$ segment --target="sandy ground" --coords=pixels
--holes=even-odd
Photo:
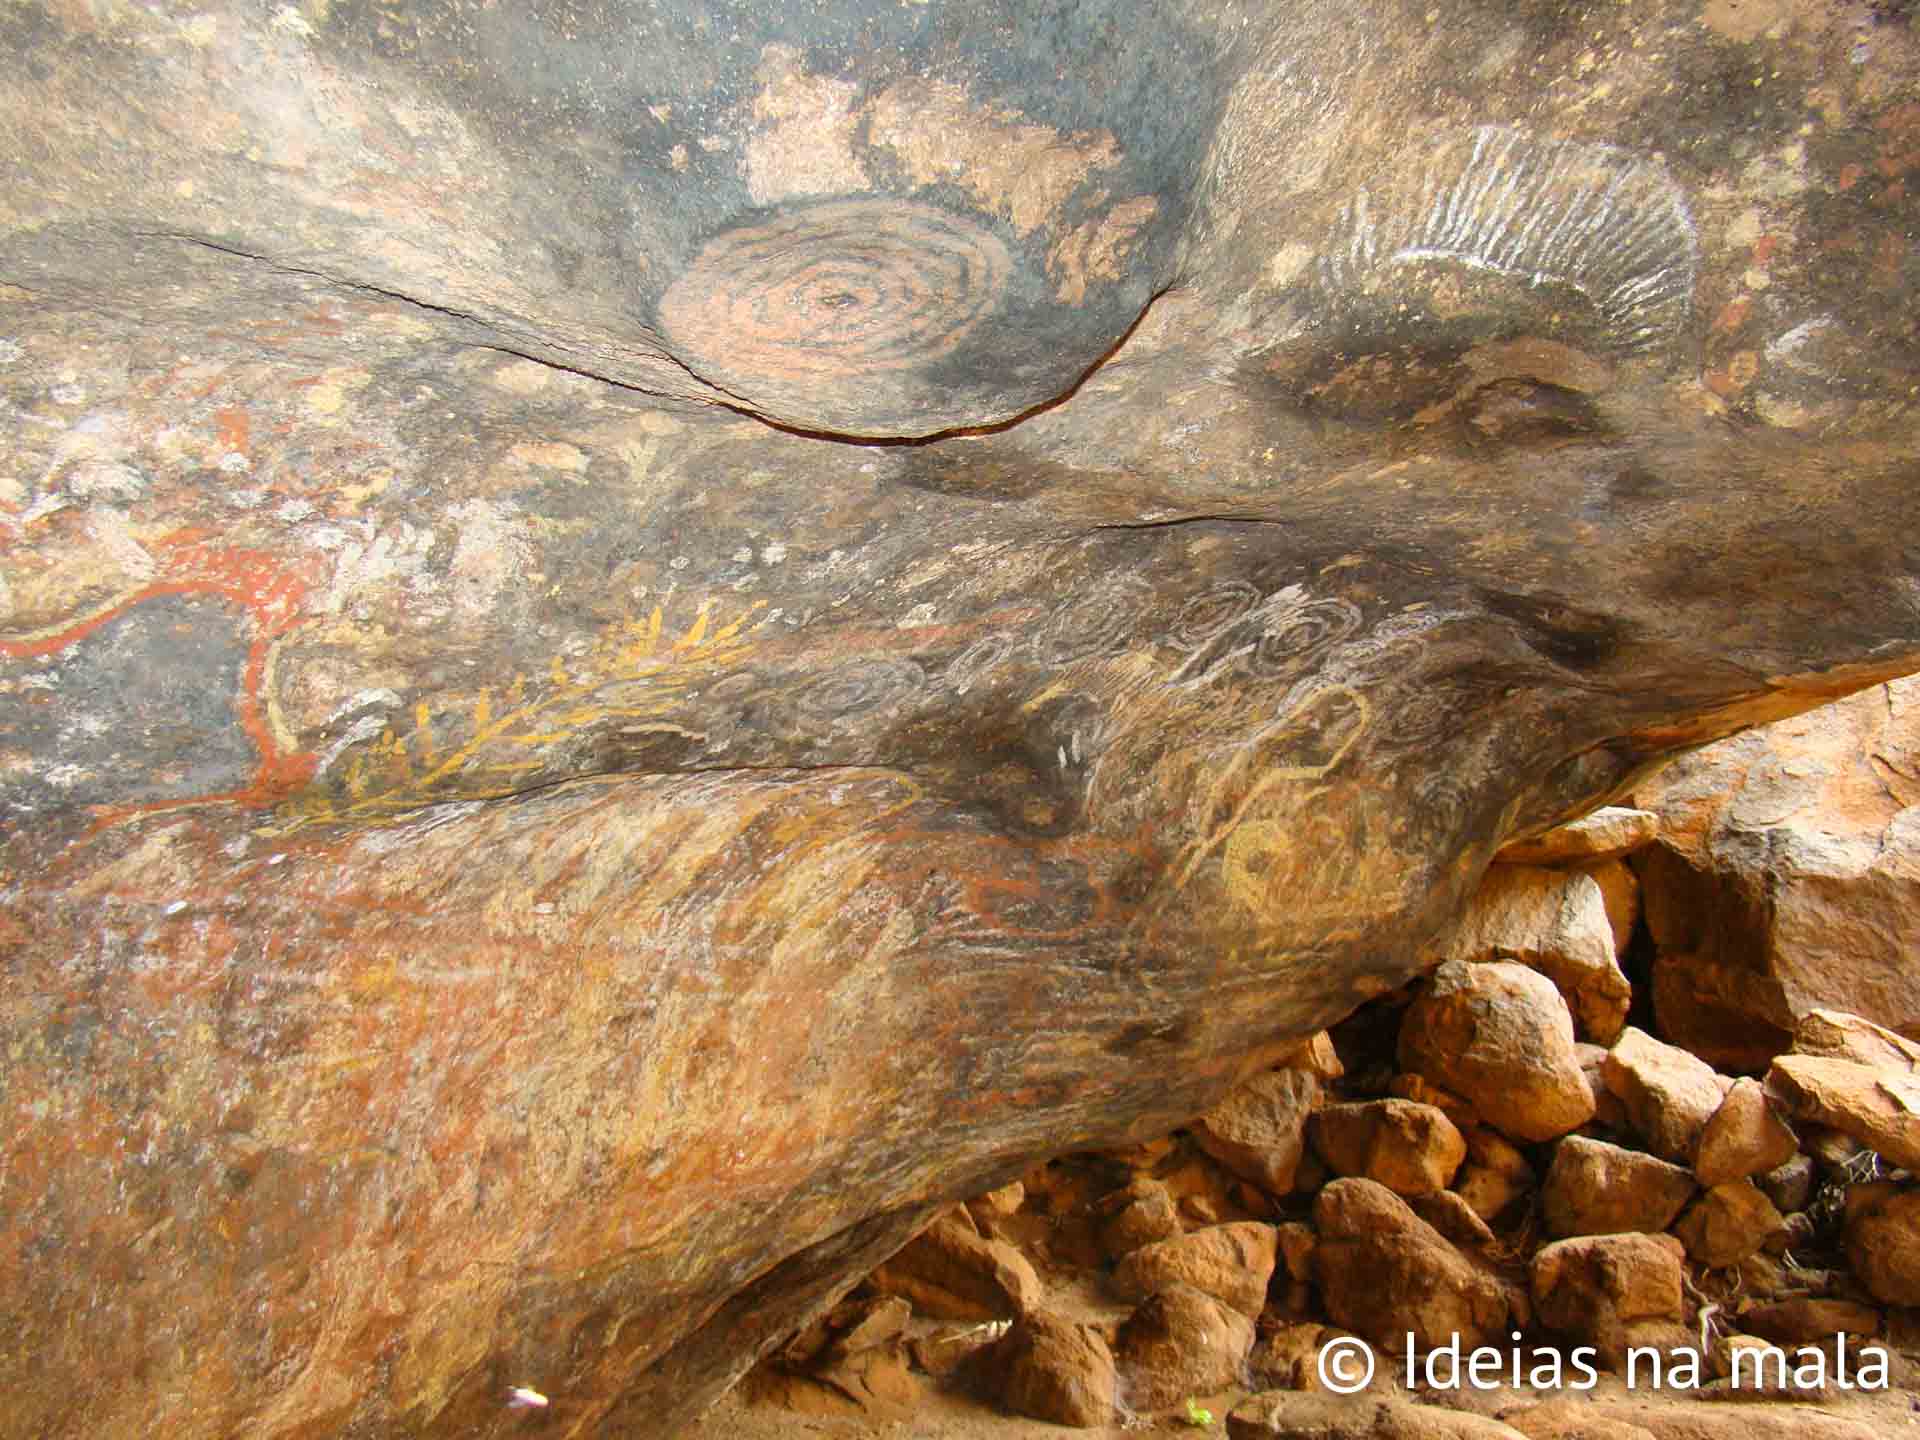
[[[1094,1430],[1076,1430],[999,1413],[972,1397],[934,1390],[910,1418],[890,1420],[802,1415],[772,1406],[748,1404],[737,1393],[726,1398],[688,1434],[688,1440],[784,1440],[788,1437],[815,1436],[831,1440],[1032,1440],[1063,1440],[1076,1435],[1092,1440],[1118,1440],[1145,1435],[1199,1436],[1202,1432],[1179,1417],[1167,1416]],[[1823,1413],[1849,1418],[1892,1440],[1902,1435],[1920,1436],[1920,1398],[1908,1387],[1870,1397],[1854,1396],[1815,1406]],[[1224,1436],[1226,1414],[1245,1391],[1197,1398],[1215,1417],[1211,1435]],[[1612,1400],[1633,1398],[1622,1385],[1603,1383],[1593,1398]],[[1775,1402],[1753,1402],[1784,1418],[1802,1407]],[[1499,1408],[1527,1402],[1528,1396],[1509,1394],[1499,1397]],[[1669,1398],[1659,1403],[1675,1406],[1698,1406],[1708,1402]],[[1543,1394],[1533,1397],[1543,1401],[1557,1397]]]
[[[907,1363],[930,1337],[966,1335],[963,1350],[988,1343],[982,1327],[916,1317],[885,1360],[839,1376],[841,1388],[764,1365],[688,1432],[685,1440],[776,1440],[806,1436],[837,1440],[1102,1440],[1148,1435],[1225,1437],[1227,1413],[1250,1391],[1233,1390],[1191,1398],[1212,1416],[1210,1428],[1190,1423],[1183,1410],[1129,1418],[1101,1429],[1075,1430],[1008,1414],[962,1364],[938,1379]],[[1657,1388],[1645,1374],[1631,1390],[1624,1377],[1603,1373],[1590,1389],[1575,1388],[1579,1374],[1568,1368],[1563,1389],[1502,1386],[1482,1391],[1462,1383],[1443,1389],[1410,1387],[1402,1356],[1381,1352],[1371,1392],[1493,1416],[1532,1404],[1586,1400],[1717,1412],[1715,1418],[1766,1414],[1771,1423],[1746,1427],[1760,1440],[1791,1432],[1797,1418],[1813,1412],[1851,1419],[1886,1440],[1920,1440],[1920,1310],[1886,1310],[1889,1333],[1878,1341],[1889,1353],[1885,1390],[1841,1389],[1830,1369],[1826,1394],[1814,1397],[1705,1399],[1682,1390]],[[1079,1220],[1050,1220],[1026,1208],[994,1220],[993,1233],[1019,1246],[1045,1285],[1048,1310],[1112,1334],[1133,1308],[1110,1292],[1094,1231]],[[1738,1292],[1726,1275],[1716,1271],[1696,1299],[1726,1301]],[[1177,1189],[1192,1178],[1174,1156],[1158,1172]],[[1063,1213],[1083,1217],[1092,1208],[1069,1186]],[[1088,1196],[1101,1190],[1087,1170]],[[1524,1282],[1524,1265],[1511,1276]],[[1251,1218],[1236,1212],[1222,1218]]]
[[[1241,1389],[1193,1398],[1214,1417],[1209,1433],[1177,1414],[1138,1418],[1101,1429],[1080,1431],[1008,1415],[983,1396],[971,1393],[960,1383],[914,1374],[905,1404],[880,1403],[867,1415],[801,1414],[776,1402],[755,1399],[752,1381],[726,1398],[688,1433],[688,1440],[783,1440],[787,1437],[814,1436],[832,1440],[1062,1440],[1075,1435],[1101,1440],[1148,1435],[1225,1436],[1225,1416],[1247,1392]],[[1883,1437],[1920,1436],[1920,1312],[1899,1313],[1887,1342],[1892,1356],[1888,1389],[1873,1392],[1829,1390],[1829,1396],[1806,1409],[1857,1421]],[[1374,1391],[1491,1415],[1528,1403],[1582,1399],[1728,1411],[1734,1405],[1649,1389],[1629,1390],[1620,1376],[1602,1375],[1599,1385],[1586,1392],[1502,1388],[1491,1392],[1417,1392],[1385,1377],[1386,1362]],[[1741,1404],[1783,1420],[1806,1411],[1798,1401],[1755,1399]]]

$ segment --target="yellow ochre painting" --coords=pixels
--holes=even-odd
[[[326,784],[311,787],[286,802],[274,833],[289,833],[315,824],[377,822],[441,800],[502,798],[523,788],[527,774],[546,768],[540,752],[609,719],[639,721],[642,729],[704,738],[665,719],[685,698],[690,688],[750,651],[755,615],[766,603],[757,600],[725,623],[714,625],[715,600],[706,599],[681,634],[670,636],[661,605],[646,618],[613,626],[581,661],[569,663],[555,656],[545,677],[518,675],[510,683],[452,703],[421,700],[413,707],[409,729],[393,721],[377,739],[347,756]]]

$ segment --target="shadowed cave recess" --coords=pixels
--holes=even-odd
[[[1420,967],[1417,951],[1471,896],[1496,848],[1620,797],[1673,754],[1920,668],[1919,53],[1905,8],[1795,0],[1579,4],[665,0],[661,3],[10,4],[0,23],[0,1105],[0,1436],[509,1436],[529,1422],[501,1397],[536,1385],[543,1435],[673,1435],[947,1207],[1065,1152],[1155,1140]]]

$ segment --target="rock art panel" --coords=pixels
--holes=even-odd
[[[887,394],[899,386],[898,371],[928,369],[958,349],[1003,303],[1013,261],[1006,245],[993,231],[962,216],[914,202],[875,199],[829,202],[724,233],[704,246],[659,302],[662,328],[691,368],[723,389],[791,408],[816,403],[822,391],[853,389],[881,416],[913,410],[917,396]]]
[[[1854,68],[1825,20],[1754,41],[1667,42],[1693,12],[1387,6],[727,0],[699,7],[210,4],[194,10],[13,5],[0,28],[0,534],[0,1108],[10,1139],[0,1189],[0,1435],[278,1436],[671,1433],[949,1206],[1072,1148],[1142,1144],[1203,1113],[1361,1002],[1403,984],[1500,847],[1621,796],[1661,757],[1920,667],[1911,293],[1920,181],[1901,92],[1920,61],[1898,25]],[[1524,1173],[1469,1137],[1480,1202],[1497,1214]],[[549,1398],[538,1418],[505,1406],[516,1385]]]
[[[233,615],[203,600],[171,598],[154,601],[97,625],[68,644],[64,663],[50,673],[36,674],[0,707],[0,722],[24,751],[58,748],[68,758],[64,768],[41,777],[31,776],[6,802],[16,813],[117,802],[138,804],[241,791],[253,771],[257,756],[230,714],[244,665],[245,647]]]
[[[1689,319],[1699,259],[1697,231],[1681,191],[1659,163],[1622,147],[1540,139],[1509,127],[1483,126],[1424,155],[1397,186],[1378,195],[1360,189],[1341,215],[1340,234],[1321,257],[1321,281],[1334,293],[1374,283],[1382,273],[1431,261],[1491,272],[1536,286],[1563,286],[1590,302],[1614,343],[1630,350],[1672,339]]]
[[[22,775],[4,804],[18,814],[86,805],[121,814],[209,801],[262,803],[285,793],[311,775],[312,759],[289,733],[273,699],[273,674],[281,640],[303,620],[309,585],[299,569],[269,554],[220,546],[190,533],[168,537],[141,568],[152,574],[148,584],[79,616],[26,633],[0,634],[1,702],[25,751],[47,744],[69,757],[48,775]]]

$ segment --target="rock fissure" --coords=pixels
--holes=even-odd
[[[426,301],[408,294],[312,268],[292,265],[271,256],[199,236],[175,232],[134,230],[128,233],[135,241],[158,240],[194,246],[213,253],[246,261],[281,275],[317,280],[332,288],[400,302],[408,306],[466,323],[493,329],[492,323],[475,314]]]

